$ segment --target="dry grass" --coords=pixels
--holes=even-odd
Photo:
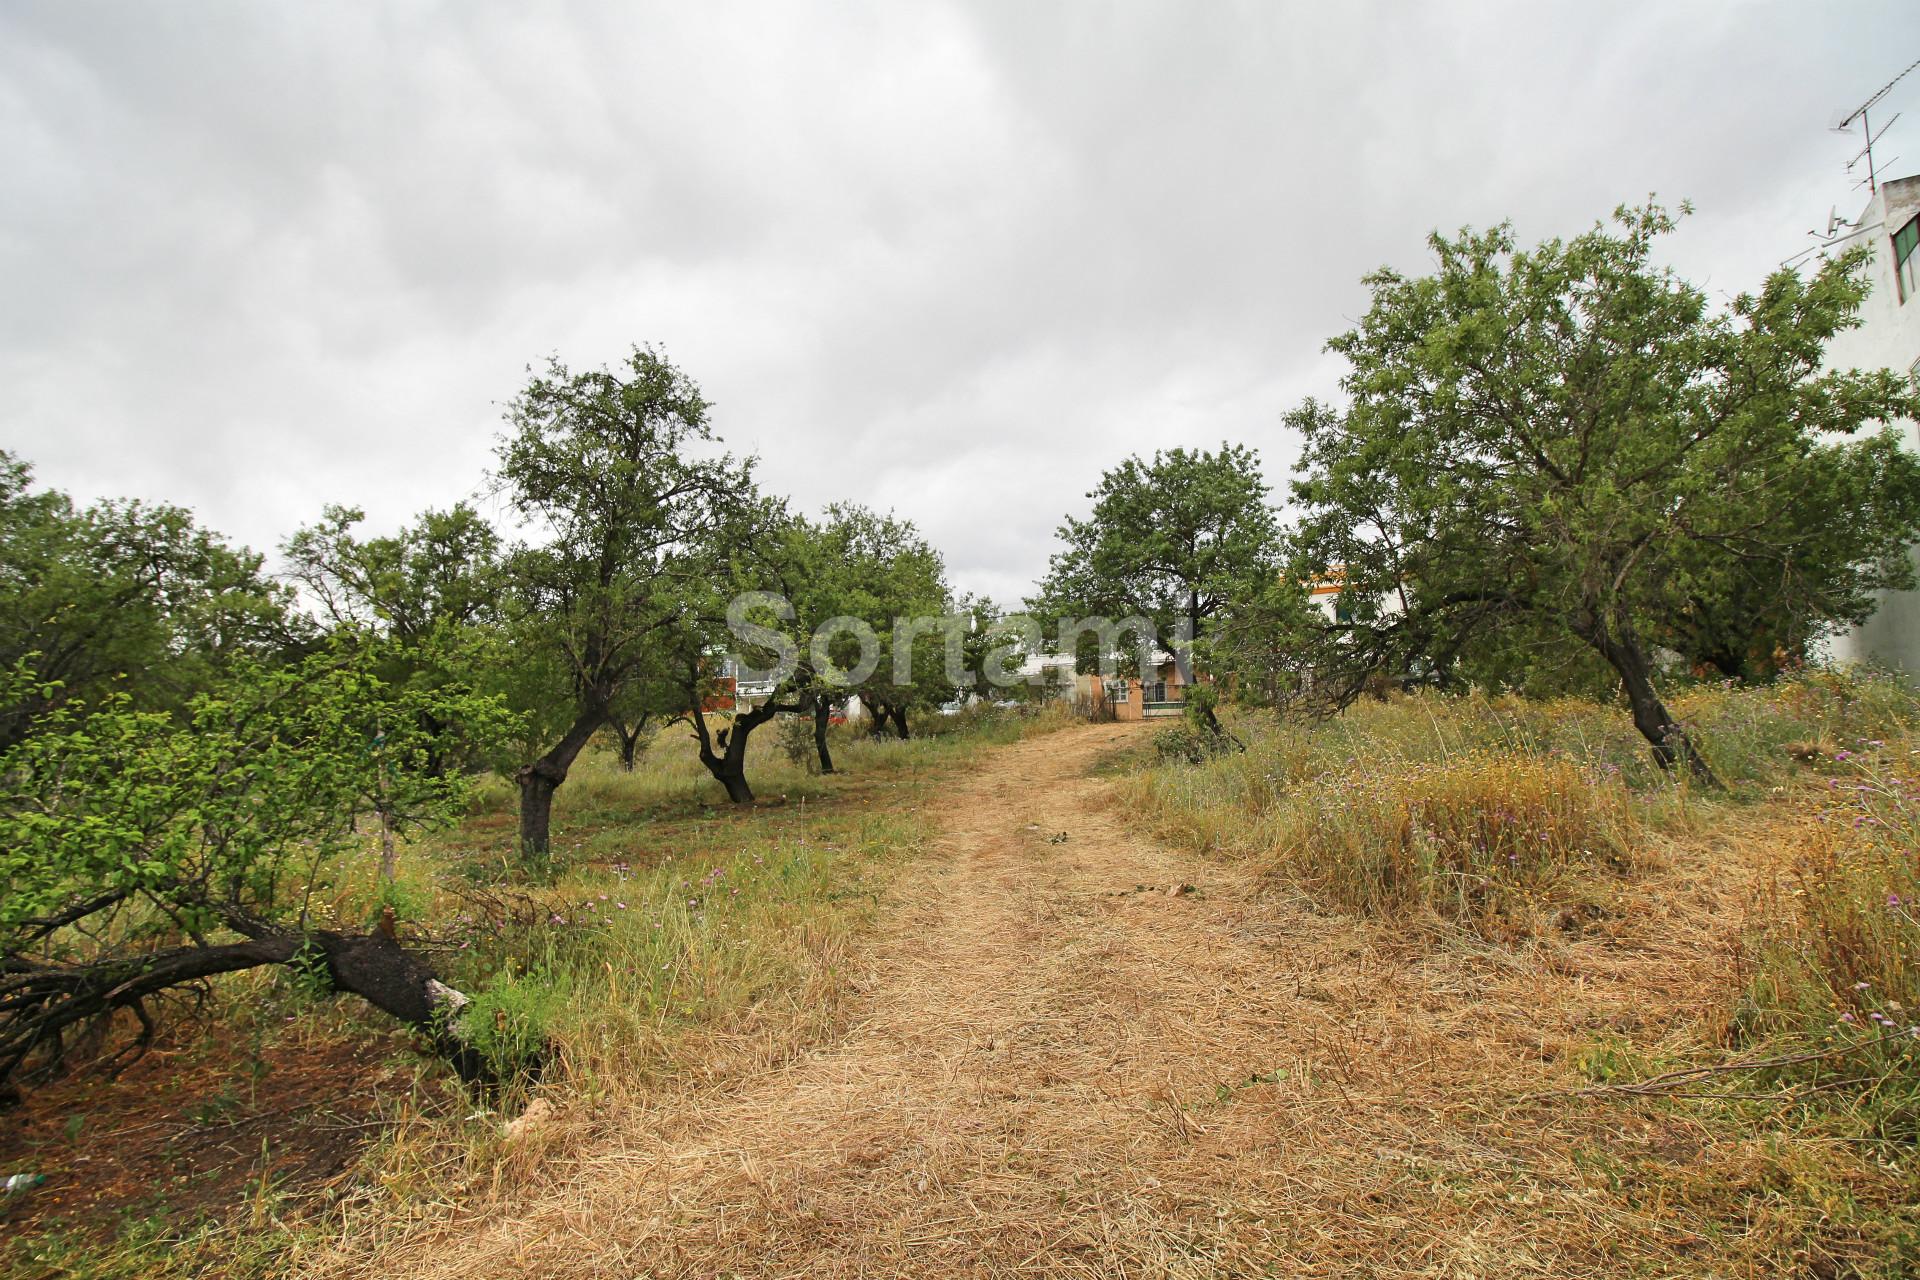
[[[1744,981],[1739,936],[1753,881],[1766,869],[1770,815],[1740,807],[1687,828],[1640,877],[1610,877],[1598,911],[1507,947],[1328,912],[1238,860],[1198,860],[1160,843],[1093,765],[1140,731],[1097,726],[1008,747],[940,796],[931,815],[943,834],[910,879],[895,880],[870,944],[853,951],[844,1031],[798,1056],[764,1052],[765,1040],[704,1042],[719,1070],[666,1080],[548,1147],[538,1177],[424,1220],[365,1229],[305,1263],[304,1274],[438,1277],[651,1275],[1331,1275],[1842,1274],[1886,1251],[1885,1218],[1902,1184],[1821,1134],[1788,1143],[1746,1121],[1667,1100],[1566,1097],[1591,1082],[1721,1051],[1726,1009]]]
[[[1753,975],[1735,1030],[1744,1041],[1821,1055],[1759,1074],[1765,1083],[1806,1098],[1817,1098],[1862,1137],[1909,1151],[1920,1141],[1920,741],[1857,739],[1825,758],[1825,779],[1798,825],[1781,831],[1779,847],[1785,865],[1763,898],[1764,918],[1748,943]]]
[[[1277,869],[1348,909],[1380,913],[1419,907],[1481,928],[1507,928],[1570,877],[1625,867],[1641,848],[1641,820],[1619,778],[1586,772],[1570,761],[1475,750],[1446,759],[1386,770],[1362,769],[1296,786],[1282,799],[1273,858]]]
[[[1229,855],[1321,905],[1371,916],[1449,956],[1474,953],[1472,938],[1513,942],[1512,964],[1550,986],[1539,966],[1585,983],[1600,958],[1634,997],[1630,1012],[1596,1020],[1549,1057],[1572,1062],[1585,1082],[1538,1089],[1566,1116],[1600,1098],[1623,1130],[1539,1151],[1603,1178],[1608,1195],[1686,1215],[1702,1244],[1692,1265],[1652,1252],[1631,1233],[1591,1243],[1590,1267],[1717,1274],[1904,1275],[1920,1262],[1919,1182],[1906,1160],[1920,1131],[1920,984],[1912,899],[1920,887],[1914,696],[1888,680],[1813,673],[1765,690],[1698,689],[1676,701],[1734,791],[1704,797],[1624,756],[1611,707],[1415,697],[1367,706],[1318,731],[1244,724],[1252,751],[1192,769],[1147,769],[1128,782],[1129,797],[1180,842]],[[1506,841],[1523,872],[1530,832],[1544,845],[1534,873],[1503,876],[1495,852]],[[1632,1135],[1684,1128],[1683,1160]],[[1471,1005],[1495,1020],[1512,1008],[1483,988]],[[1485,900],[1444,890],[1461,883],[1487,888]],[[1688,1072],[1651,1087],[1640,1083],[1676,1068]]]
[[[1796,762],[1784,744],[1858,737],[1841,706],[1887,711],[1885,698],[1792,688],[1760,694],[1786,710],[1702,694],[1690,713],[1730,728],[1737,796],[1705,801],[1633,772],[1589,709],[1392,703],[1309,740],[1278,733],[1235,761],[1115,778],[1113,760],[1143,752],[1145,729],[1088,725],[966,756],[968,771],[842,794],[841,821],[902,822],[870,856],[837,863],[815,904],[756,935],[793,966],[727,1008],[660,1024],[657,1041],[569,1016],[662,1006],[636,986],[599,987],[560,1018],[573,1062],[534,1092],[552,1112],[511,1141],[491,1116],[470,1125],[425,1116],[396,1132],[339,1209],[284,1262],[300,1277],[810,1276],[1906,1276],[1914,1265],[1916,1184],[1904,1149],[1864,1136],[1855,1112],[1756,1073],[1690,1077],[1695,1087],[1647,1096],[1603,1088],[1764,1052],[1750,1007],[1773,941],[1799,938],[1776,912],[1840,761]],[[1432,894],[1348,906],[1275,850],[1275,834],[1301,830],[1289,807],[1362,759],[1394,774],[1381,812],[1407,815],[1408,883],[1469,867],[1491,880],[1528,833],[1554,832],[1540,878],[1503,879],[1517,899],[1561,904],[1506,932],[1460,927]],[[582,824],[582,851],[671,832],[702,870],[745,847],[732,815],[687,811],[619,836]],[[1326,791],[1317,836],[1321,859],[1372,827]],[[578,862],[557,888],[571,891],[603,873]],[[756,823],[798,813],[798,800],[755,815]],[[925,845],[910,865],[887,852]],[[846,927],[815,927],[843,908]]]

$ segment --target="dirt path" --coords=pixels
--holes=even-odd
[[[1132,728],[1093,725],[999,749],[936,802],[943,836],[933,854],[901,877],[865,959],[847,1035],[781,1070],[668,1102],[554,1193],[505,1216],[413,1237],[364,1272],[403,1277],[1035,1275],[1568,1275],[1585,1233],[1624,1230],[1658,1239],[1662,1224],[1616,1216],[1557,1164],[1529,1156],[1537,1130],[1513,1141],[1475,1099],[1507,1081],[1542,1077],[1569,1031],[1637,1013],[1630,972],[1608,973],[1606,948],[1564,947],[1557,966],[1432,953],[1263,890],[1235,866],[1174,851],[1145,836],[1091,767]]]

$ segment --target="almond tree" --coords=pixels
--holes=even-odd
[[[952,696],[941,649],[949,599],[939,556],[908,522],[850,505],[832,505],[817,521],[790,513],[779,500],[760,498],[738,504],[734,523],[714,542],[715,556],[684,600],[679,622],[673,630],[680,689],[674,717],[691,725],[701,760],[735,804],[752,802],[745,762],[752,733],[780,714],[808,715],[822,773],[835,771],[826,733],[834,703],[856,693],[904,738],[909,706]],[[749,674],[771,673],[774,687],[752,706],[736,694],[723,711],[722,666],[731,657]],[[929,620],[909,652],[895,652],[895,622],[904,618]]]
[[[1288,418],[1306,441],[1295,496],[1304,509],[1298,572],[1336,567],[1344,579],[1342,619],[1314,633],[1316,692],[1335,706],[1353,698],[1377,672],[1442,679],[1479,646],[1517,634],[1562,635],[1590,649],[1617,675],[1636,726],[1663,767],[1684,766],[1710,784],[1715,775],[1656,690],[1655,647],[1664,642],[1714,644],[1730,606],[1787,611],[1812,630],[1858,620],[1872,608],[1872,591],[1912,582],[1905,549],[1920,530],[1920,465],[1883,425],[1920,411],[1907,380],[1888,372],[1820,372],[1826,340],[1854,323],[1866,289],[1857,252],[1822,263],[1807,276],[1783,269],[1721,311],[1654,257],[1676,219],[1652,203],[1571,239],[1519,249],[1509,227],[1431,239],[1438,269],[1417,279],[1384,269],[1367,277],[1373,304],[1356,328],[1328,343],[1349,362],[1344,410],[1309,401]]]
[[[792,602],[815,567],[807,523],[790,515],[781,501],[743,494],[729,514],[731,518],[709,539],[706,558],[681,598],[675,623],[665,635],[669,717],[691,727],[700,761],[735,804],[750,804],[755,799],[745,768],[752,733],[779,715],[804,711],[812,677],[805,660],[807,629]],[[749,703],[738,687],[742,670],[727,671],[730,659],[743,664],[754,673],[769,672],[775,686],[757,703]]]
[[[1057,624],[1061,618],[1144,618],[1152,622],[1160,642],[1190,661],[1192,646],[1204,647],[1218,620],[1231,604],[1263,590],[1279,571],[1280,539],[1256,452],[1243,446],[1223,444],[1218,453],[1178,448],[1156,453],[1149,462],[1131,456],[1102,476],[1088,519],[1069,518],[1058,533],[1067,546],[1053,557],[1038,598],[1030,604],[1035,614]],[[1082,669],[1115,655],[1081,653]],[[1207,725],[1219,731],[1210,705],[1203,705]]]
[[[0,746],[17,742],[34,718],[69,698],[95,699],[114,689],[127,691],[143,709],[177,711],[237,659],[277,660],[312,639],[290,607],[290,592],[263,575],[261,557],[200,527],[182,507],[107,499],[81,508],[60,490],[34,489],[29,464],[0,450],[0,670],[30,659],[40,679],[14,690],[19,702],[0,705]]]
[[[859,645],[854,635],[844,631],[830,637],[820,663],[831,691],[857,694],[873,716],[873,733],[910,737],[909,712],[939,705],[957,693],[945,661],[948,636],[965,622],[954,615],[942,557],[910,521],[855,504],[830,505],[816,532],[822,561],[820,596],[811,609],[816,622],[835,617],[855,620],[875,642],[873,670],[861,676]],[[816,740],[825,766],[826,706],[815,705]]]
[[[685,596],[712,557],[709,544],[751,491],[750,466],[726,456],[706,456],[709,405],[690,379],[654,349],[637,346],[618,368],[575,374],[555,359],[508,405],[509,432],[499,444],[496,486],[535,537],[507,556],[508,609],[514,647],[528,653],[527,671],[540,685],[539,707],[549,728],[546,748],[513,772],[520,791],[520,842],[524,855],[543,859],[548,853],[552,799],[580,752],[621,704],[685,613]]]
[[[501,569],[498,534],[472,506],[462,502],[447,511],[429,510],[390,536],[361,537],[353,530],[365,517],[358,508],[326,506],[320,521],[295,533],[283,543],[284,576],[296,584],[323,624],[336,634],[377,636],[384,665],[380,675],[398,690],[425,690],[451,683],[500,683],[486,671],[500,622]],[[474,760],[430,760],[434,770],[472,767]]]

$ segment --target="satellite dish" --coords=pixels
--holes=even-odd
[[[1833,236],[1838,228],[1843,224],[1837,214],[1837,206],[1831,207],[1825,235],[1829,238]]]

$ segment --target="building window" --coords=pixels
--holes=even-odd
[[[1913,297],[1916,289],[1916,268],[1920,266],[1916,261],[1916,248],[1920,248],[1920,216],[1908,221],[1893,237],[1895,273],[1900,301],[1903,303]]]

